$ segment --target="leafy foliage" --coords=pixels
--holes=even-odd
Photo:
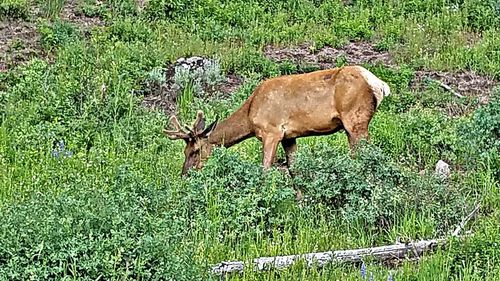
[[[0,19],[5,18],[27,18],[28,16],[29,4],[27,0],[3,0],[0,4]]]
[[[281,173],[274,170],[264,175],[261,171],[261,166],[239,160],[236,154],[219,150],[215,152],[202,171],[192,174],[189,179],[186,188],[183,192],[181,206],[185,206],[182,211],[192,217],[205,228],[224,236],[237,236],[252,235],[256,233],[263,233],[288,220],[283,215],[287,213],[287,209],[294,207],[294,192],[290,185]]]
[[[58,193],[35,194],[24,202],[3,207],[0,213],[0,240],[3,246],[0,252],[0,277],[11,280],[23,280],[31,278],[48,279],[75,278],[79,279],[114,278],[148,279],[153,280],[190,280],[199,279],[199,273],[196,268],[189,247],[178,247],[183,244],[183,234],[186,228],[183,221],[175,219],[168,210],[169,193],[152,185],[141,179],[140,175],[123,166],[116,171],[108,190],[94,189],[84,181],[73,185],[74,190]]]
[[[79,32],[72,24],[59,20],[57,20],[52,23],[45,21],[40,22],[39,25],[38,30],[41,35],[42,46],[43,45],[45,49],[49,50],[56,47],[78,40],[82,37]]]
[[[467,163],[470,164],[479,162],[486,163],[491,163],[491,168],[495,173],[495,178],[500,181],[500,95],[500,89],[498,87],[492,96],[489,104],[478,109],[470,122],[464,124],[460,127],[460,131],[464,136],[461,141],[462,145],[462,152]]]
[[[294,164],[295,183],[300,188],[306,191],[309,197],[309,204],[323,204],[333,210],[339,209],[345,221],[357,221],[364,225],[373,227],[378,226],[388,227],[394,224],[397,214],[413,210],[418,213],[424,213],[429,210],[434,210],[430,219],[439,222],[437,228],[445,231],[448,226],[448,222],[460,219],[455,209],[464,203],[465,198],[456,190],[452,190],[433,176],[422,177],[416,174],[404,170],[393,162],[379,149],[370,145],[363,145],[358,150],[354,160],[349,155],[322,144],[312,150],[305,149],[299,152],[295,166]]]

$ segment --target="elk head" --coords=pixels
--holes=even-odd
[[[191,129],[187,126],[182,127],[179,122],[176,116],[174,115],[170,118],[170,122],[173,126],[175,130],[170,130],[164,129],[163,132],[167,137],[174,140],[178,139],[182,139],[187,143],[184,151],[185,159],[182,171],[182,175],[185,175],[189,169],[194,168],[198,169],[202,167],[204,162],[209,156],[211,153],[213,145],[209,143],[208,138],[217,125],[217,120],[215,121],[207,127],[205,127],[205,119],[202,111],[197,111],[197,117]]]

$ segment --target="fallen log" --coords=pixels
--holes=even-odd
[[[446,238],[438,238],[440,239],[423,240],[415,242],[403,243],[397,243],[393,245],[347,250],[332,251],[294,255],[255,258],[251,264],[246,264],[242,261],[230,261],[217,264],[211,268],[212,274],[221,275],[234,272],[240,273],[249,268],[258,271],[273,269],[283,269],[292,265],[299,260],[304,260],[309,267],[315,265],[321,267],[329,263],[361,262],[363,258],[368,257],[378,261],[384,261],[393,259],[414,258],[420,257],[424,252],[433,250],[446,243]],[[470,214],[463,219],[452,234],[453,237],[457,237],[466,224],[471,220],[480,208],[480,204],[477,204]]]
[[[370,257],[376,260],[381,261],[393,259],[401,259],[407,257],[415,257],[420,256],[423,252],[432,250],[445,243],[445,239],[433,239],[431,240],[425,240],[403,244],[399,244],[369,248],[365,248],[350,250],[331,251],[298,255],[293,255],[270,257],[261,257],[253,260],[253,270],[283,269],[293,264],[299,260],[305,260],[308,266],[315,266],[321,267],[328,263],[335,262],[361,262],[364,257]],[[219,275],[232,272],[242,272],[252,265],[246,265],[241,261],[232,261],[230,262],[223,262],[212,267],[212,273]]]

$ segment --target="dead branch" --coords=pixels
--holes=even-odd
[[[434,239],[430,240],[425,240],[403,244],[399,244],[369,248],[365,248],[352,250],[345,250],[314,253],[299,255],[294,255],[270,257],[261,257],[253,260],[253,270],[282,269],[290,266],[299,260],[305,260],[308,266],[315,266],[321,267],[328,263],[335,262],[343,263],[346,262],[361,262],[364,257],[370,257],[376,260],[381,261],[393,259],[413,258],[421,255],[423,252],[432,250],[445,243],[445,239]],[[232,261],[230,262],[223,262],[212,267],[212,273],[220,275],[232,272],[242,272],[250,266],[241,261]]]
[[[457,227],[452,234],[452,236],[457,237],[461,231],[465,226],[472,218],[477,212],[480,208],[480,203],[478,203],[473,210],[469,213],[467,217],[465,217]]]

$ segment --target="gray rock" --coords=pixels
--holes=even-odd
[[[450,169],[449,164],[448,164],[442,160],[439,160],[436,164],[435,173],[439,176],[443,178],[448,178],[450,175]]]
[[[197,69],[202,69],[207,66],[211,65],[213,62],[210,60],[202,57],[194,56],[193,57],[185,58],[182,57],[177,60],[174,65],[176,67],[182,67],[190,71],[193,71]]]

